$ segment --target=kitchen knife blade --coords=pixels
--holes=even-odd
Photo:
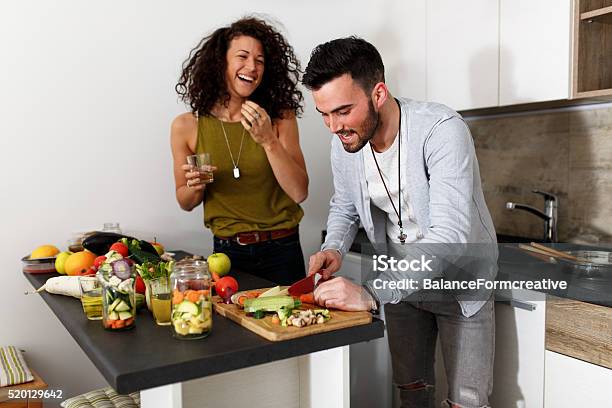
[[[300,280],[296,282],[289,287],[288,292],[291,296],[299,296],[303,294],[309,293],[314,291],[315,285],[315,279],[318,274],[318,272]]]

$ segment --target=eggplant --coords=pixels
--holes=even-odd
[[[82,243],[83,247],[93,253],[99,255],[104,255],[110,250],[110,246],[123,238],[127,238],[130,248],[132,240],[138,241],[140,248],[140,252],[146,253],[146,257],[149,257],[149,254],[155,256],[155,259],[160,260],[159,256],[152,244],[146,241],[137,239],[129,236],[112,232],[97,232],[87,237]]]

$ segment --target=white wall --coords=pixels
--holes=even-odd
[[[389,84],[397,95],[424,97],[424,38],[417,13],[424,12],[424,1],[326,1],[292,2],[267,0],[222,2],[188,1],[91,1],[71,0],[53,2],[41,1],[9,1],[0,3],[0,166],[2,198],[0,204],[2,275],[2,301],[0,345],[13,344],[27,350],[27,359],[54,388],[63,388],[67,396],[105,385],[105,381],[40,298],[22,296],[29,285],[21,273],[20,258],[40,244],[51,243],[64,249],[72,232],[100,228],[105,221],[119,221],[124,231],[146,240],[155,237],[169,248],[179,248],[206,255],[212,250],[211,234],[203,228],[201,208],[189,213],[181,211],[175,201],[169,138],[169,124],[184,108],[173,91],[183,59],[204,34],[245,14],[256,12],[269,14],[281,22],[304,67],[312,48],[321,41],[352,34],[363,36],[378,46],[387,64]],[[309,198],[303,205],[306,215],[301,225],[303,248],[306,256],[318,247],[332,190],[328,154],[330,136],[305,92],[306,110],[300,124],[301,140],[311,180]]]

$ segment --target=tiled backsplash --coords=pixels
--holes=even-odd
[[[543,210],[543,197],[532,193],[534,189],[549,191],[559,196],[558,216],[559,240],[574,242],[612,242],[612,108],[608,105],[603,108],[595,106],[587,110],[563,110],[467,120],[474,139],[483,185],[484,194],[498,233],[534,237],[543,237],[543,220],[524,211],[510,211],[505,208],[505,202],[510,201],[529,204]]]

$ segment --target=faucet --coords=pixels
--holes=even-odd
[[[551,193],[534,189],[532,192],[543,196],[545,200],[545,207],[544,212],[532,206],[511,202],[506,202],[506,208],[510,210],[525,210],[539,217],[544,220],[544,242],[557,242],[557,217],[558,197]]]

